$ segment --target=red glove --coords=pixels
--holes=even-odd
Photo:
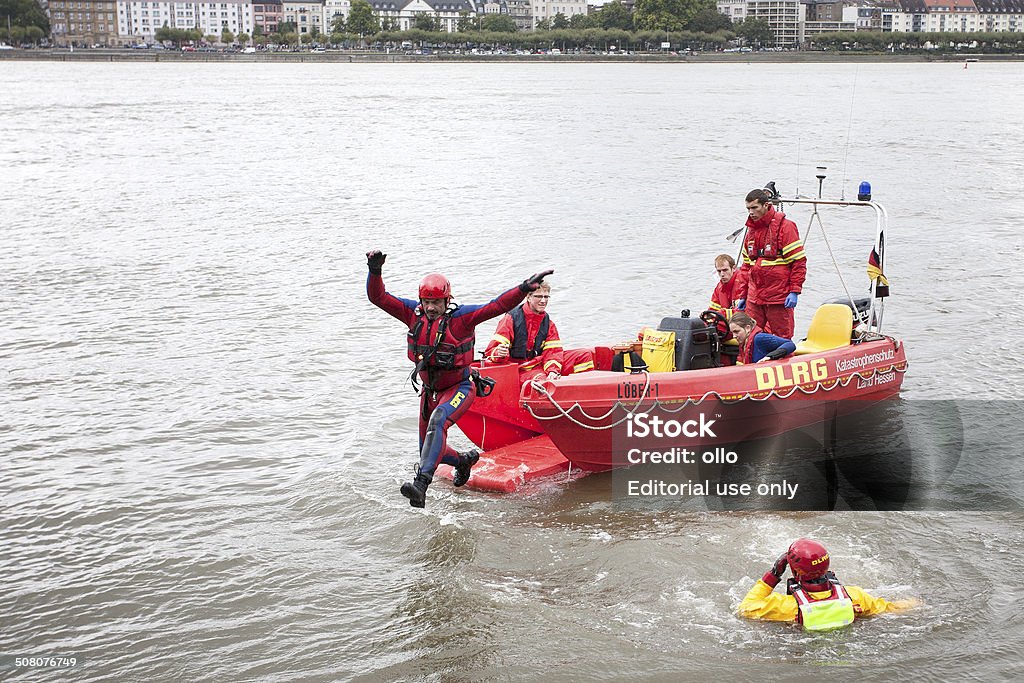
[[[771,568],[762,576],[762,581],[773,588],[778,584],[785,572],[788,566],[787,554],[783,553],[776,561]]]

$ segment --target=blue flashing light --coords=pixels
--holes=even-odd
[[[867,181],[862,181],[859,186],[858,195],[858,201],[871,201],[871,184]]]

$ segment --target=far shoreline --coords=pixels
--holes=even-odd
[[[729,53],[714,52],[691,54],[575,54],[483,55],[438,53],[423,55],[369,51],[290,52],[230,53],[204,52],[182,52],[174,50],[82,49],[72,51],[65,49],[0,50],[0,61],[121,62],[226,62],[289,63],[460,63],[465,62],[508,63],[808,63],[847,62],[863,63],[978,62],[1024,62],[1024,54],[983,54],[873,53],[813,51]]]

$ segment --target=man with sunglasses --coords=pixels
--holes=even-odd
[[[546,375],[550,379],[555,379],[562,375],[589,371],[594,369],[593,353],[586,349],[564,349],[557,328],[546,311],[551,295],[550,283],[541,282],[540,286],[527,296],[525,303],[504,316],[500,321],[494,335],[485,350],[485,359],[494,363],[506,363],[511,361],[520,363],[520,379],[524,380]]]

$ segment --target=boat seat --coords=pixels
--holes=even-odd
[[[816,311],[809,327],[807,338],[797,344],[795,355],[814,353],[850,345],[853,322],[853,312],[849,306],[842,304],[823,304]]]

